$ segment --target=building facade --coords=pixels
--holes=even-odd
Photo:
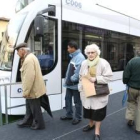
[[[2,17],[0,17],[0,41],[1,43],[3,33],[5,32],[7,25],[9,21],[9,19]]]

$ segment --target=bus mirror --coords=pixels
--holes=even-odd
[[[53,5],[48,5],[48,6],[50,9],[50,11],[48,11],[48,15],[51,16],[55,16],[56,14],[56,7]]]
[[[48,13],[49,16],[55,16],[56,14],[56,6],[54,5],[48,5],[48,8],[45,9],[41,11],[39,11],[37,15],[41,15],[45,13]]]
[[[44,34],[43,30],[44,28],[44,17],[40,15],[36,16],[36,17],[34,21],[35,35],[35,36],[42,37]]]

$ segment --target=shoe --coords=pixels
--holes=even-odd
[[[25,127],[30,127],[31,125],[31,124],[24,122],[21,122],[17,123],[18,127],[22,127],[20,128]]]
[[[140,134],[140,131],[135,130],[136,135],[137,134]]]
[[[127,124],[130,128],[131,127],[134,125],[134,121],[133,120],[129,120]]]
[[[88,125],[83,128],[83,132],[87,132],[95,128],[95,125],[92,126],[92,127],[89,125]]]
[[[32,126],[30,128],[33,130],[41,130],[46,128],[44,127]]]
[[[76,124],[80,123],[81,120],[76,119],[75,118],[72,122],[73,125],[78,125]]]
[[[96,133],[93,140],[101,140],[100,135],[96,135]]]
[[[63,116],[59,118],[61,119],[59,120],[72,120],[73,118],[65,116]]]

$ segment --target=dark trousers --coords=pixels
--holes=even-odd
[[[65,102],[66,108],[66,116],[69,117],[73,117],[72,101],[72,95],[74,99],[75,109],[75,119],[81,120],[82,116],[82,106],[80,96],[80,94],[78,90],[75,90],[69,89],[67,87],[66,92]]]
[[[23,120],[25,122],[32,125],[33,126],[35,126],[39,128],[44,128],[45,126],[45,125],[41,109],[40,104],[40,98],[36,99],[26,99],[26,113]]]

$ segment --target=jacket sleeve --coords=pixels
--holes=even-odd
[[[74,82],[78,82],[79,78],[79,73],[82,61],[85,59],[83,58],[82,58],[77,61],[79,62],[76,62],[75,67],[74,75],[71,76],[71,81]]]
[[[78,88],[79,92],[82,92],[83,91],[82,80],[82,64],[80,70],[79,75],[79,79]]]
[[[126,84],[128,83],[131,75],[130,70],[130,62],[129,62],[126,67],[123,73],[123,83]]]
[[[111,81],[113,75],[112,70],[109,63],[107,61],[106,64],[102,64],[101,71],[102,71],[101,74],[102,75],[96,76],[97,82],[98,83],[106,84]]]
[[[34,82],[35,76],[35,69],[33,61],[32,60],[30,64],[29,62],[25,64],[23,72],[22,86],[23,88],[23,95],[28,96],[29,96],[30,92]]]

